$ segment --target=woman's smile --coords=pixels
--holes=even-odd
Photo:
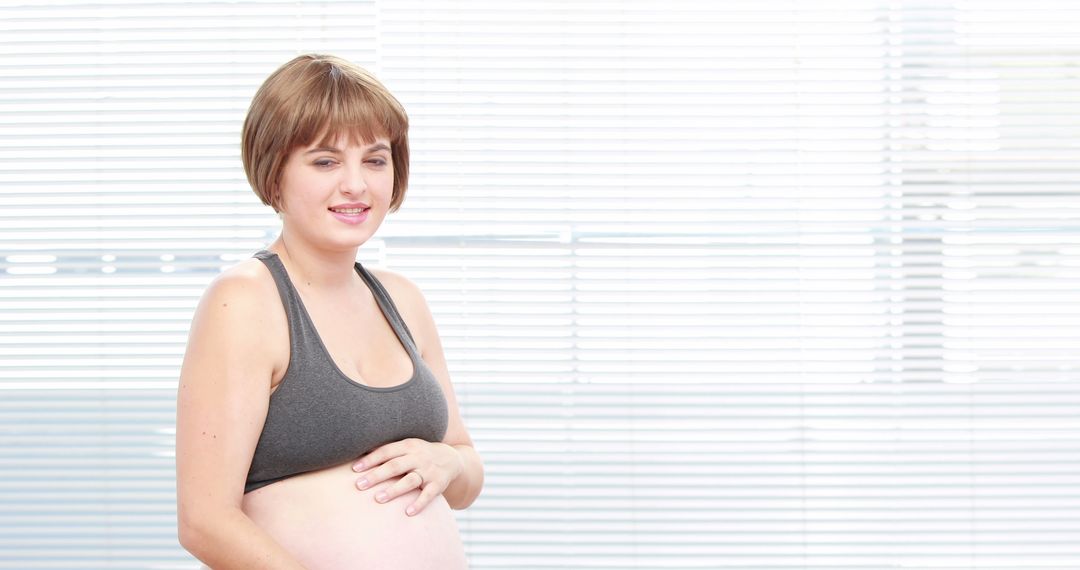
[[[367,204],[361,203],[343,204],[328,208],[335,218],[347,224],[353,225],[363,223],[367,218],[370,208]]]

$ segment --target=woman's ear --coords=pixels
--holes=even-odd
[[[269,196],[271,197],[271,206],[280,219],[284,210],[282,197],[280,191],[280,187],[279,182],[274,182],[270,190]]]

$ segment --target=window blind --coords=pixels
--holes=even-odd
[[[1031,569],[1080,567],[1080,394],[1076,353],[1080,227],[1077,10],[1066,2],[628,2],[15,2],[0,8],[0,453],[0,568],[194,568],[175,540],[173,453],[176,379],[191,312],[210,278],[274,239],[277,221],[247,188],[239,162],[239,128],[251,95],[269,72],[299,52],[336,52],[373,70],[404,103],[412,119],[413,178],[407,203],[361,251],[361,261],[400,270],[423,287],[439,324],[464,415],[488,469],[484,495],[458,518],[473,568]]]

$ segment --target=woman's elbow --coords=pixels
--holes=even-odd
[[[199,552],[205,548],[207,534],[204,530],[198,519],[194,519],[189,516],[178,516],[177,526],[178,532],[178,540],[181,546],[190,553],[198,558]]]
[[[212,527],[214,517],[205,515],[193,515],[180,513],[177,520],[177,530],[178,540],[181,546],[194,556],[201,559],[203,554],[212,547],[211,543],[216,534]]]

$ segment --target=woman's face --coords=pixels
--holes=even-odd
[[[303,239],[315,247],[336,250],[356,248],[371,238],[388,213],[393,191],[394,175],[389,141],[382,137],[368,144],[348,145],[349,137],[342,137],[329,146],[314,144],[294,150],[288,157],[281,176],[280,201],[284,229],[291,237]]]

